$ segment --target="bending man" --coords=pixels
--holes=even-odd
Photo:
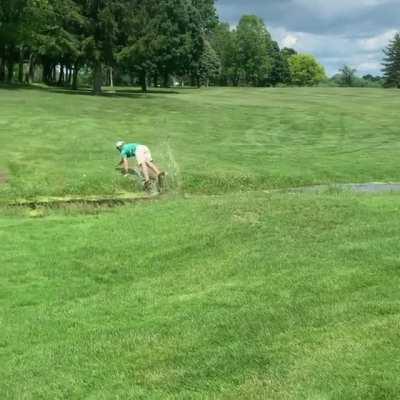
[[[121,160],[118,165],[120,166],[123,165],[126,177],[129,173],[129,165],[128,158],[135,158],[140,168],[142,173],[145,180],[144,186],[146,190],[150,187],[149,169],[154,172],[157,177],[159,186],[161,184],[161,180],[165,173],[159,170],[159,169],[154,163],[152,158],[151,153],[147,146],[139,144],[129,143],[131,144],[126,144],[122,141],[117,141],[116,146],[117,150],[119,151],[121,156]]]

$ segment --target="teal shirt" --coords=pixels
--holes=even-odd
[[[122,148],[120,153],[122,158],[128,158],[135,157],[137,147],[140,146],[137,144],[125,144]]]

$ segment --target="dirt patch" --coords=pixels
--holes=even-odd
[[[33,200],[25,199],[16,200],[7,204],[10,207],[24,207],[34,210],[41,207],[50,208],[66,208],[70,206],[101,207],[105,206],[108,207],[116,207],[132,203],[144,201],[153,200],[162,195],[158,193],[149,194],[135,193],[127,193],[116,196],[98,196],[76,197],[72,196],[68,197],[54,197],[31,199]]]
[[[7,183],[8,179],[8,174],[4,171],[0,170],[0,185]]]

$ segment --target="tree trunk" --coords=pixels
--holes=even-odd
[[[196,77],[194,73],[193,72],[190,76],[191,84],[192,87],[196,86]]]
[[[70,84],[70,67],[68,66],[66,66],[65,75],[64,85],[66,86]]]
[[[60,64],[60,69],[58,82],[58,86],[62,86],[64,82],[64,65]]]
[[[163,86],[164,88],[168,88],[169,86],[169,74],[168,72],[164,72],[163,81]]]
[[[147,92],[147,76],[146,71],[142,71],[140,74],[140,82],[141,88],[143,92]]]
[[[114,86],[113,73],[113,69],[111,66],[109,69],[109,74],[110,84],[111,90],[114,90]]]
[[[43,66],[43,79],[42,77],[43,82],[48,83],[50,83],[51,80],[52,70],[51,64],[47,63],[46,62]]]
[[[5,59],[3,57],[5,56],[2,56],[1,60],[0,58],[0,82],[4,82],[5,80],[6,75],[6,71],[5,67],[6,67]]]
[[[14,73],[14,68],[15,64],[13,59],[12,59],[8,62],[7,67],[8,72],[7,77],[7,82],[11,83],[13,81]]]
[[[113,84],[117,86],[120,84],[121,84],[121,77],[119,68],[117,67],[118,68],[113,68]]]
[[[154,87],[157,88],[158,86],[158,72],[155,72],[153,79],[154,83]]]
[[[24,57],[23,48],[20,48],[19,55],[19,59],[18,76],[18,80],[20,84],[24,83]]]
[[[96,94],[101,94],[102,90],[103,76],[102,66],[101,62],[96,62],[96,63],[93,70],[93,93]]]
[[[79,67],[76,63],[73,70],[72,87],[73,90],[77,90],[78,88],[78,81]]]
[[[57,78],[57,76],[56,65],[53,65],[52,68],[51,79],[51,83],[54,84],[56,82]]]
[[[24,64],[21,60],[19,63],[18,70],[18,80],[20,84],[24,83]]]
[[[27,84],[31,84],[33,82],[34,78],[34,61],[33,56],[34,55],[30,54],[29,61],[29,68],[27,73],[25,77],[25,81]]]

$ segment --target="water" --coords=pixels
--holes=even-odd
[[[346,191],[366,193],[373,193],[396,192],[400,192],[400,183],[360,183],[356,184],[352,183],[346,184],[320,185],[291,189],[288,191],[295,192],[318,192],[331,190]]]

